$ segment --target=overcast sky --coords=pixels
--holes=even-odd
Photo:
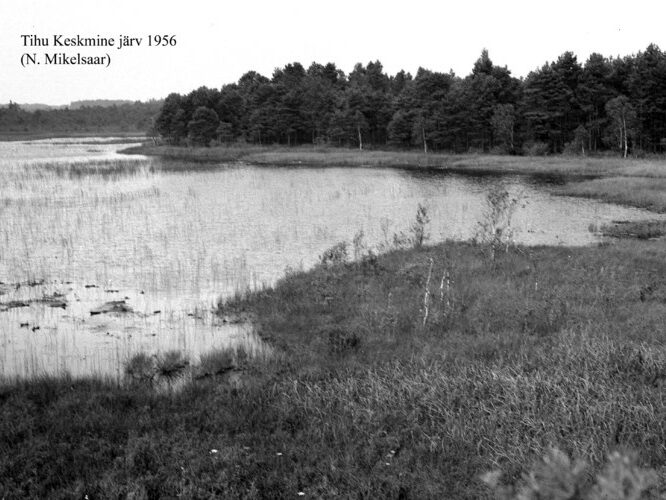
[[[609,56],[634,54],[653,42],[666,50],[666,4],[663,0],[601,1],[566,0],[539,2],[535,0],[385,1],[337,0],[327,2],[284,0],[177,0],[148,1],[140,0],[0,0],[0,102],[65,104],[74,100],[104,98],[142,100],[165,97],[171,92],[184,93],[202,85],[216,87],[237,81],[242,74],[252,69],[270,77],[275,68],[297,60],[307,68],[311,62],[333,62],[348,74],[356,63],[380,60],[389,75],[403,69],[414,74],[419,66],[438,71],[452,71],[461,76],[467,75],[484,47],[495,64],[506,66],[519,78],[570,49],[583,63],[593,51]],[[145,38],[140,48],[32,48],[22,46],[21,34],[34,34],[52,39],[53,34],[115,37],[121,34]],[[24,52],[96,55],[110,53],[112,62],[108,68],[45,65],[22,67],[19,59]],[[164,48],[146,47],[149,34],[175,34],[177,46]]]

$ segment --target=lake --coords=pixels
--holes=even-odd
[[[307,269],[317,264],[320,254],[338,242],[347,241],[353,258],[355,237],[357,252],[382,251],[392,247],[396,235],[408,235],[419,205],[426,207],[430,222],[427,226],[428,244],[449,239],[466,240],[475,237],[487,215],[487,193],[501,185],[516,203],[511,223],[512,240],[525,245],[587,245],[600,241],[600,236],[589,229],[612,221],[656,218],[652,213],[593,201],[552,195],[539,183],[524,177],[489,177],[446,174],[441,172],[375,168],[276,168],[237,164],[199,164],[121,155],[116,151],[128,146],[108,139],[87,138],[0,143],[0,377],[29,376],[51,373],[122,375],[123,364],[132,353],[180,349],[194,358],[212,348],[243,343],[258,351],[261,347],[246,324],[231,324],[211,313],[218,300],[238,292],[272,285],[289,269]]]

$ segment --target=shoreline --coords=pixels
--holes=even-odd
[[[0,133],[0,142],[34,141],[38,140],[55,139],[63,139],[70,138],[74,139],[87,138],[119,138],[118,143],[133,143],[145,140],[146,134],[142,132],[103,131],[95,132],[86,131],[84,132],[65,132],[59,133],[55,132],[33,133],[18,132],[14,133]],[[127,139],[122,141],[120,139]]]
[[[138,154],[182,161],[207,163],[222,162],[241,162],[259,166],[308,167],[373,167],[429,170],[462,174],[487,175],[519,175],[528,176],[555,184],[551,189],[552,194],[588,198],[647,210],[660,214],[666,213],[666,158],[626,159],[615,157],[579,157],[557,156],[530,157],[465,154],[461,155],[404,151],[362,151],[334,148],[248,146],[244,147],[224,146],[209,148],[192,148],[142,145],[118,151],[124,154]]]
[[[663,240],[616,240],[583,247],[508,246],[486,234],[485,243],[451,242],[422,247],[418,234],[429,227],[417,214],[411,243],[396,243],[378,255],[359,241],[353,250],[341,242],[323,253],[319,264],[306,271],[287,271],[274,286],[238,295],[213,307],[213,313],[230,321],[248,317],[267,346],[267,356],[252,356],[242,349],[215,351],[188,358],[182,351],[140,353],[119,367],[128,377],[115,380],[61,376],[0,381],[0,489],[8,498],[91,497],[316,497],[491,498],[491,492],[480,478],[489,472],[501,474],[502,485],[519,487],[532,470],[546,477],[569,474],[567,461],[539,462],[552,446],[564,451],[579,471],[579,458],[589,464],[585,475],[576,473],[578,491],[589,491],[616,448],[636,453],[623,463],[625,475],[647,470],[661,475],[656,487],[666,492],[666,426],[662,425],[666,414],[666,350],[662,328],[666,320],[666,247]],[[499,161],[498,176],[517,166],[542,171],[582,169],[581,160],[436,156],[451,165],[475,162],[468,174]],[[356,166],[392,166],[419,155],[318,151],[317,159],[324,167],[340,160]],[[239,162],[308,159],[302,151],[226,151]],[[659,164],[632,163],[643,174],[658,173]],[[653,176],[595,178],[654,182]],[[604,166],[620,174],[627,164]],[[410,168],[438,168],[424,163]],[[579,176],[577,185],[593,182]]]

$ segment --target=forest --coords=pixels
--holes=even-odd
[[[0,108],[0,134],[7,136],[18,135],[47,134],[90,133],[140,133],[144,134],[152,128],[154,118],[160,111],[163,101],[159,100],[154,100],[146,102],[110,101],[76,101],[65,107],[38,109],[30,110],[28,106],[24,107],[12,102],[5,106]]]
[[[513,76],[508,68],[495,65],[484,49],[467,77],[420,68],[414,76],[403,70],[392,76],[386,74],[380,62],[358,63],[348,75],[332,63],[324,64],[313,63],[306,69],[298,61],[276,69],[270,79],[254,71],[246,72],[237,83],[223,85],[220,90],[201,87],[184,96],[174,92],[167,97],[155,121],[155,131],[171,144],[204,146],[242,141],[255,144],[317,144],[369,148],[420,148],[425,151],[478,152],[521,154],[571,153],[586,154],[614,150],[626,156],[665,152],[666,146],[666,54],[657,46],[652,44],[638,54],[621,57],[607,57],[595,52],[582,64],[573,52],[566,52],[520,79]]]

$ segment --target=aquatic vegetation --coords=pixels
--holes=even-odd
[[[198,370],[198,376],[203,377],[221,375],[231,370],[238,365],[234,358],[234,353],[232,349],[215,349],[201,355]]]
[[[144,353],[136,353],[125,363],[125,374],[134,382],[145,383],[152,384],[157,374],[155,358]]]
[[[156,356],[155,368],[157,376],[169,384],[184,376],[186,370],[190,363],[186,356],[181,351],[171,350]]]

